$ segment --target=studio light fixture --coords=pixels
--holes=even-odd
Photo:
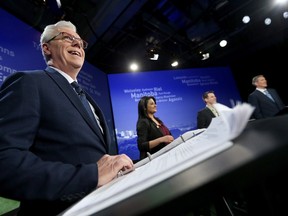
[[[179,63],[177,62],[179,61],[173,61],[171,64],[172,67],[177,67]]]
[[[269,17],[264,20],[265,25],[270,25],[272,21],[271,18],[270,19]]]
[[[130,69],[133,71],[137,71],[139,67],[137,63],[133,63],[130,65]]]
[[[159,56],[159,54],[156,48],[152,48],[147,50],[147,54],[146,54],[150,60],[154,60],[154,61],[158,60]]]
[[[246,17],[245,15],[242,19],[242,22],[246,24],[250,22],[250,17],[246,15]]]
[[[150,60],[155,60],[153,61],[158,60],[159,56],[159,54],[153,54],[153,57],[150,58]]]
[[[227,44],[227,40],[221,40],[219,44],[221,48],[222,47],[225,47]]]
[[[203,53],[202,55],[202,59],[200,60],[207,60],[210,56],[210,54],[208,53]]]

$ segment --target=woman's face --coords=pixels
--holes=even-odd
[[[157,112],[157,106],[153,99],[152,98],[148,100],[147,107],[147,113],[149,114],[153,114]]]

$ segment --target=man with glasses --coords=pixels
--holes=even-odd
[[[0,188],[0,196],[21,201],[18,216],[39,215],[57,215],[95,189],[104,185],[116,177],[119,171],[133,169],[133,162],[127,155],[109,155],[110,135],[102,112],[93,99],[88,94],[86,97],[93,113],[98,119],[102,131],[98,130],[97,126],[89,116],[71,83],[77,82],[77,76],[83,65],[85,57],[84,49],[89,45],[77,33],[76,28],[72,23],[65,21],[60,21],[53,25],[48,25],[44,30],[40,39],[42,53],[47,64],[47,68],[43,70],[26,71],[16,72],[5,80],[0,89]]]

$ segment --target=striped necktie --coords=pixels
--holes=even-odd
[[[267,89],[265,91],[264,89],[264,94],[268,97],[274,102],[275,102],[273,98],[270,93],[269,93]]]
[[[97,125],[103,134],[103,130],[101,126],[100,121],[98,116],[92,112],[90,105],[86,97],[85,93],[78,83],[75,81],[71,83],[72,87],[74,88],[80,99],[82,103],[90,117]]]

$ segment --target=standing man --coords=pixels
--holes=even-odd
[[[38,215],[45,216],[55,216],[94,190],[106,184],[116,177],[119,170],[133,169],[133,162],[127,155],[109,155],[110,135],[103,113],[92,98],[86,94],[90,108],[91,117],[81,101],[85,93],[77,83],[77,77],[83,65],[85,57],[85,50],[88,44],[77,34],[76,28],[71,22],[60,21],[55,24],[46,26],[41,36],[40,41],[43,56],[47,64],[46,70],[40,70],[16,72],[6,79],[0,89],[0,196],[21,201],[18,216]]]
[[[267,81],[263,75],[258,75],[252,78],[252,83],[256,88],[248,97],[248,103],[249,103],[255,107],[254,114],[253,112],[252,118],[256,119],[260,119],[274,116],[283,109],[285,108],[285,106],[282,100],[275,89],[271,88],[267,88]]]
[[[197,128],[199,129],[203,128],[207,128],[210,124],[212,120],[212,118],[219,116],[219,114],[215,108],[214,109],[213,104],[217,103],[217,99],[214,93],[214,91],[206,91],[202,96],[202,98],[205,104],[206,104],[205,108],[204,108],[197,113]]]

